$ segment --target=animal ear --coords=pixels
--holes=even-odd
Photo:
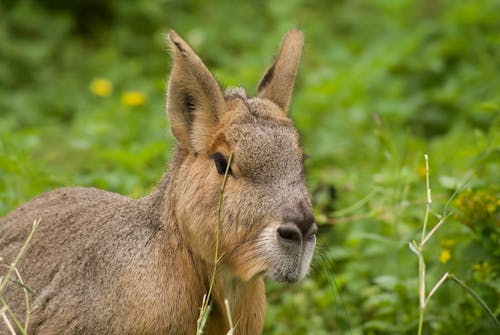
[[[198,152],[204,150],[208,144],[215,128],[224,110],[224,98],[221,89],[213,76],[199,58],[182,38],[173,31],[169,31],[168,37],[173,61],[167,92],[167,112],[172,132],[181,146]]]
[[[298,30],[291,30],[283,37],[278,54],[275,59],[273,64],[266,71],[258,86],[258,96],[269,99],[274,102],[287,114],[290,102],[296,75],[300,61],[304,38],[302,32]]]

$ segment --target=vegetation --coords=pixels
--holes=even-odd
[[[220,1],[215,4],[197,0],[116,1],[8,0],[0,2],[0,215],[40,193],[62,186],[79,185],[98,187],[137,197],[147,194],[163,174],[173,141],[165,117],[165,88],[170,59],[165,51],[164,33],[173,27],[193,46],[225,86],[242,85],[251,94],[285,31],[296,26],[305,31],[306,43],[291,114],[301,132],[303,144],[308,155],[307,172],[319,229],[318,250],[310,277],[295,285],[280,285],[269,282],[265,334],[417,334],[422,314],[422,334],[497,334],[500,309],[500,53],[500,2],[495,0],[465,1],[352,1],[300,0],[238,2]],[[425,305],[425,314],[419,308],[419,287],[425,279],[428,293],[445,273],[449,274]],[[428,155],[433,204],[428,203],[424,153]],[[424,219],[427,233],[446,216],[443,224],[423,244]],[[419,263],[426,266],[425,277],[419,279]],[[420,248],[418,258],[407,245]]]

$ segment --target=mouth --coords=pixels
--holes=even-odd
[[[271,254],[272,260],[271,265],[266,274],[272,279],[278,282],[290,283],[294,283],[300,280],[306,276],[309,270],[312,257],[316,242],[315,234],[302,241],[302,243],[294,245],[292,244],[288,244],[276,243]]]

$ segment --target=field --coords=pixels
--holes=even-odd
[[[169,130],[165,114],[165,87],[171,59],[166,51],[165,33],[173,28],[189,42],[224,86],[242,85],[251,95],[286,30],[297,27],[304,30],[306,41],[291,111],[307,155],[307,177],[319,227],[317,252],[310,276],[296,285],[280,285],[268,281],[268,306],[263,334],[417,334],[421,317],[422,334],[499,334],[500,298],[500,25],[498,0],[462,1],[351,1],[301,0],[239,2],[219,1],[215,4],[197,0],[115,1],[10,0],[0,2],[0,216],[41,192],[64,186],[78,185],[99,187],[136,198],[147,194],[159,180],[166,167],[174,139]],[[444,274],[449,273],[421,310],[419,306],[419,287],[426,283],[425,298]],[[421,239],[439,224],[422,248]],[[426,265],[426,274],[419,277],[419,265]]]

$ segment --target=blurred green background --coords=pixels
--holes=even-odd
[[[165,45],[165,32],[172,28],[181,33],[225,86],[240,85],[253,95],[258,80],[276,52],[281,37],[289,28],[302,28],[307,39],[291,112],[299,130],[306,153],[308,181],[320,230],[317,253],[311,275],[299,284],[286,286],[269,282],[264,334],[416,334],[419,313],[417,259],[407,246],[412,239],[419,241],[425,212],[426,194],[424,153],[429,154],[433,212],[428,227],[436,225],[440,214],[450,215],[425,246],[424,255],[427,266],[427,292],[447,270],[452,273],[483,299],[498,319],[500,312],[500,0],[347,1],[298,0],[242,2],[93,0],[81,1],[49,0],[0,1],[0,214],[4,214],[39,193],[61,186],[81,185],[98,187],[135,197],[149,193],[164,172],[173,142],[165,116],[165,85],[170,62]],[[425,313],[424,334],[498,334],[499,327],[471,295],[452,280],[447,280],[431,299]]]

